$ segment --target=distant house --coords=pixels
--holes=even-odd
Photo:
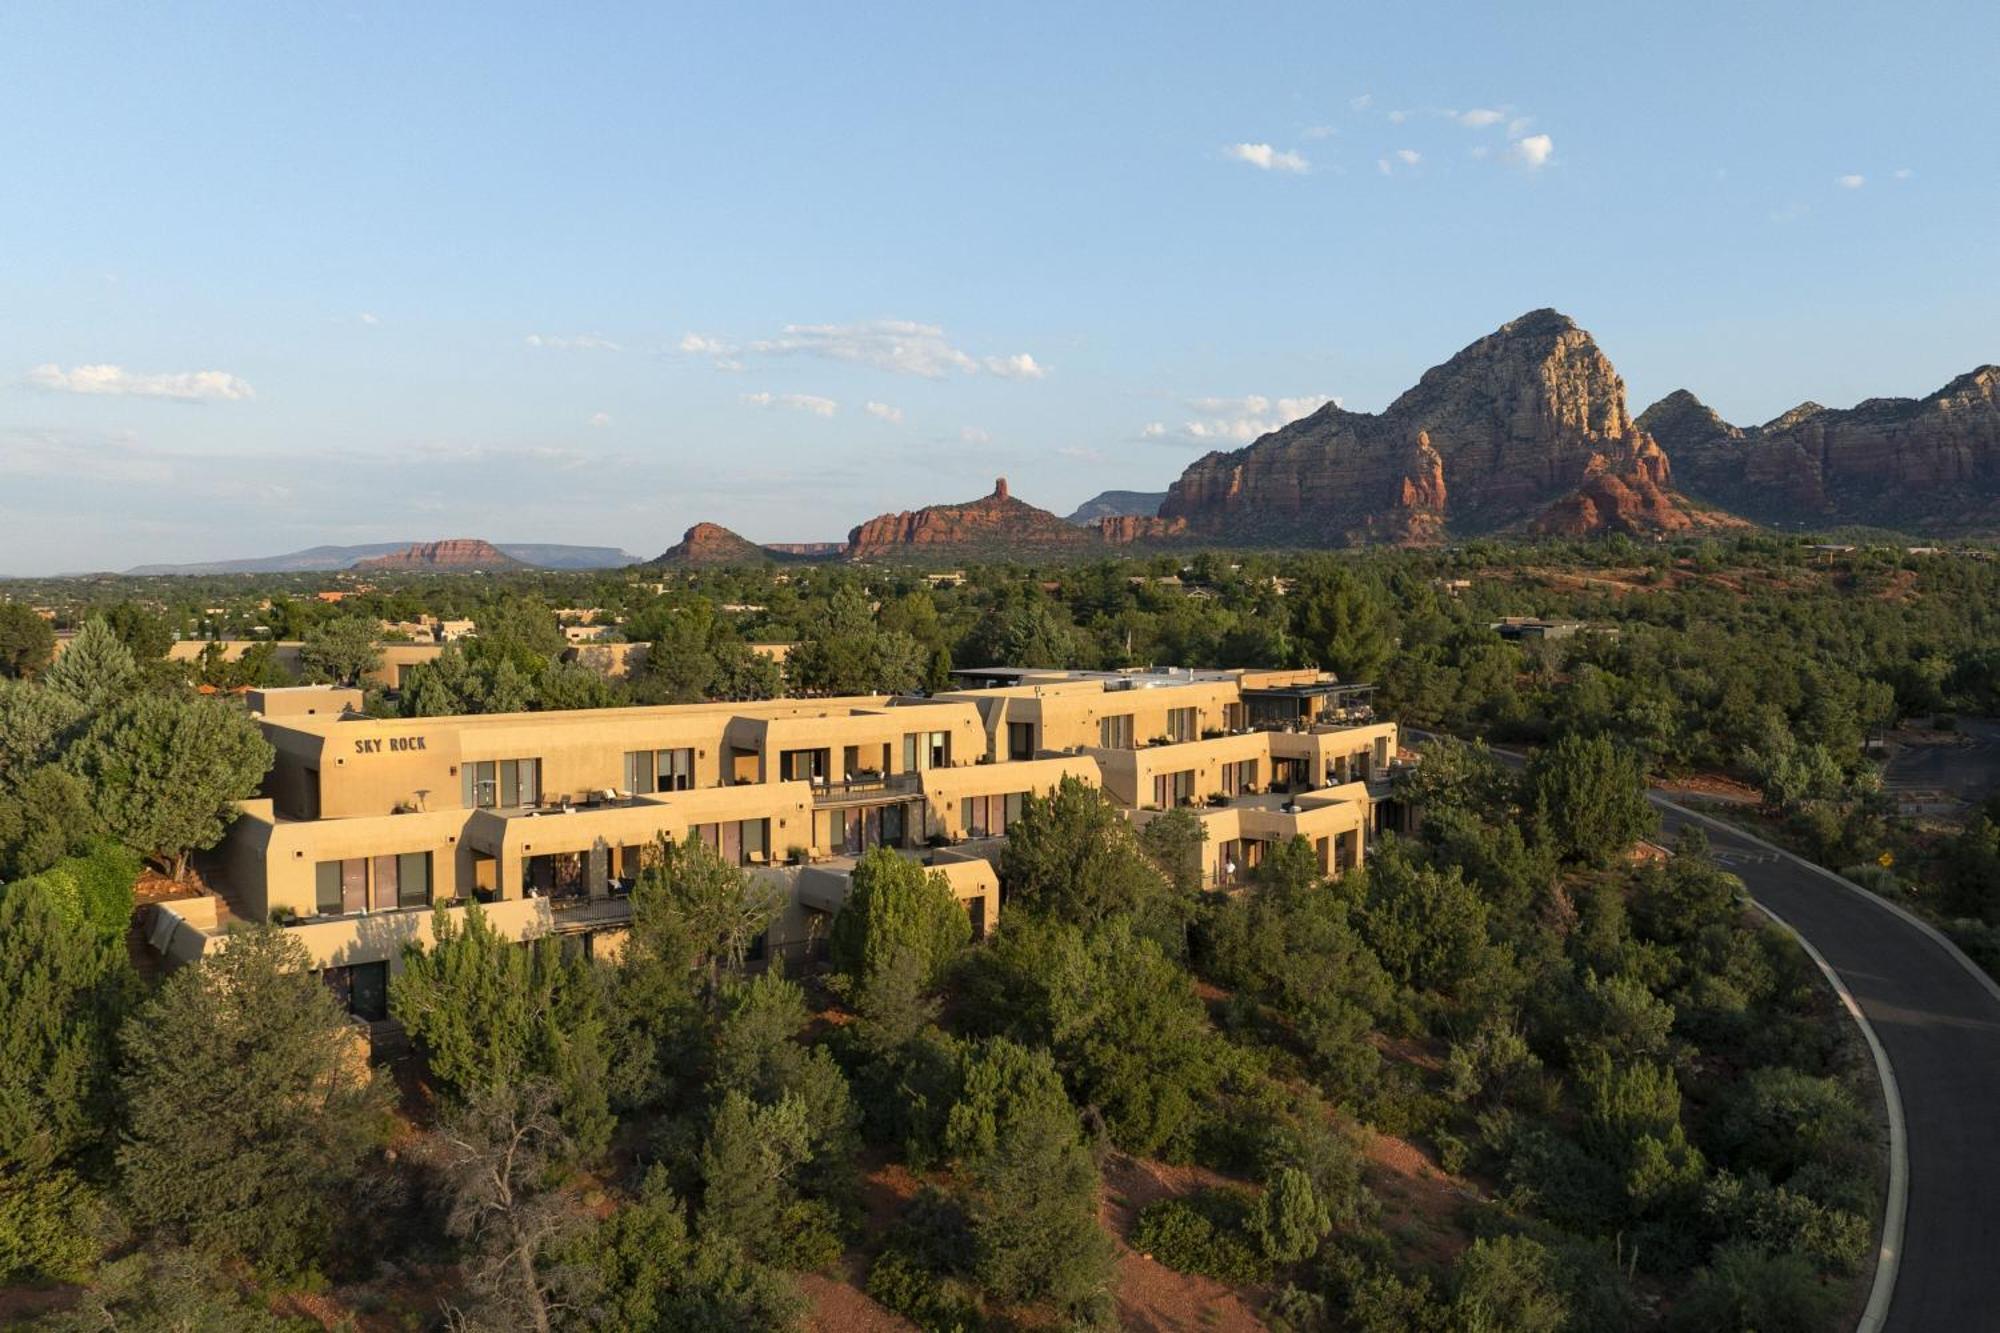
[[[1531,617],[1505,617],[1489,626],[1494,632],[1506,641],[1559,640],[1571,638],[1589,627],[1582,621],[1557,621]]]

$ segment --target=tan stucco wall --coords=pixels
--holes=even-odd
[[[1128,811],[1151,802],[1154,775],[1193,770],[1196,801],[1222,789],[1222,765],[1254,758],[1259,788],[1269,786],[1275,757],[1302,759],[1313,781],[1326,781],[1328,759],[1367,756],[1370,776],[1383,776],[1396,742],[1394,724],[1303,732],[1248,732],[1151,747],[1171,708],[1194,707],[1197,729],[1219,727],[1239,687],[1229,679],[1107,691],[1099,678],[921,699],[878,696],[441,718],[369,718],[300,711],[310,692],[273,692],[261,725],[279,754],[262,799],[244,802],[220,852],[229,908],[242,920],[264,920],[284,908],[312,935],[316,957],[365,961],[366,950],[399,948],[428,908],[384,908],[362,916],[316,917],[316,867],[327,861],[429,851],[435,901],[468,898],[477,887],[528,930],[551,909],[524,906],[523,862],[534,856],[582,854],[585,898],[555,904],[555,929],[568,933],[621,930],[624,902],[609,896],[625,850],[693,836],[696,826],[768,819],[767,860],[781,863],[795,845],[839,873],[832,812],[896,803],[906,811],[904,847],[915,850],[929,837],[966,838],[973,798],[1051,791],[1065,776],[1100,786]],[[1317,842],[1352,835],[1357,860],[1373,809],[1367,786],[1301,793],[1290,812],[1252,802],[1196,810],[1210,831],[1210,872],[1230,840],[1272,841],[1300,834]],[[462,809],[462,768],[472,761],[538,758],[543,806],[536,812]],[[691,749],[695,788],[587,806],[590,794],[623,789],[628,751]],[[990,861],[938,852],[957,893],[979,897],[987,926],[998,919],[998,886]],[[1041,758],[1012,762],[987,757],[1004,749],[1004,722],[1054,718],[1068,746],[1041,745]],[[826,750],[832,790],[777,780],[781,752]],[[903,737],[933,732],[950,736],[950,765],[930,768],[924,741],[917,774],[904,773]],[[1098,750],[1098,717],[1130,711],[1138,749]],[[772,938],[784,945],[823,927],[809,904],[795,900]],[[843,790],[850,745],[856,768],[886,768],[889,781]],[[302,819],[316,790],[318,818]]]

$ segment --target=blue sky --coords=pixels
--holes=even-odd
[[[1736,421],[1763,421],[1796,403],[1922,393],[1999,354],[2000,122],[1992,94],[2000,31],[1988,4],[1048,5],[86,5],[10,5],[0,22],[0,572],[26,573],[268,553],[316,543],[468,536],[613,544],[650,556],[702,518],[765,540],[835,538],[872,513],[982,494],[1004,472],[1020,497],[1063,511],[1104,487],[1163,488],[1187,462],[1327,397],[1373,411],[1462,345],[1528,309],[1553,304],[1592,330],[1626,377],[1634,410],[1684,384]]]

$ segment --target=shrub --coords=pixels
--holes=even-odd
[[[1266,1258],[1279,1263],[1295,1262],[1310,1256],[1333,1225],[1326,1206],[1318,1197],[1310,1177],[1298,1167],[1285,1166],[1272,1176],[1251,1212],[1250,1229],[1257,1237]]]
[[[1843,1300],[1841,1291],[1818,1281],[1807,1258],[1791,1253],[1768,1255],[1752,1244],[1741,1242],[1720,1247],[1675,1312],[1673,1328],[1710,1333],[1714,1330],[1754,1330],[1758,1333],[1813,1333],[1827,1326]]]
[[[129,927],[134,907],[134,887],[142,867],[139,857],[114,841],[100,838],[84,855],[65,857],[46,870],[13,886],[16,890],[34,889],[45,894],[63,920],[86,926],[102,940],[121,939]]]
[[[1248,1237],[1249,1204],[1235,1191],[1207,1190],[1184,1199],[1170,1199],[1151,1204],[1141,1212],[1131,1240],[1133,1247],[1175,1271],[1203,1275],[1236,1285],[1260,1281],[1269,1275],[1269,1265]]]
[[[886,1308],[901,1315],[928,1333],[965,1333],[982,1327],[978,1307],[957,1281],[926,1268],[919,1257],[902,1248],[889,1248],[875,1261],[868,1273],[866,1288],[869,1295]]]
[[[39,1176],[16,1173],[0,1174],[0,1286],[32,1281],[78,1281],[87,1275],[99,1255],[99,1245],[87,1229],[99,1206],[94,1196],[69,1173],[61,1171]]]

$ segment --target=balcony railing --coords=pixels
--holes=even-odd
[[[814,782],[813,787],[814,805],[861,804],[880,799],[916,795],[922,792],[921,775],[916,773],[897,773],[853,776],[838,782]]]

